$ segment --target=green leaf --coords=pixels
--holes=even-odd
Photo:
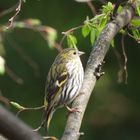
[[[112,11],[113,13],[113,4],[110,2],[108,2],[107,5],[103,5],[102,12],[107,15],[109,15]]]
[[[14,22],[14,26],[17,28],[25,28],[26,27],[25,23],[21,21],[22,22]]]
[[[126,31],[123,29],[122,28],[119,32],[124,35],[125,33],[126,35]]]
[[[90,32],[90,30],[91,30],[89,25],[85,24],[82,28],[82,35],[85,37],[87,37]]]
[[[94,28],[91,29],[90,37],[90,41],[92,45],[94,44],[96,36],[96,29]]]
[[[133,19],[131,22],[132,25],[135,26],[140,26],[140,19]]]
[[[103,29],[99,27],[99,28],[96,29],[96,38],[98,38],[102,30]]]
[[[26,23],[32,26],[40,26],[42,24],[40,20],[38,19],[28,18],[30,19],[25,20]]]
[[[117,10],[117,13],[120,13],[123,9],[124,8],[120,5]]]
[[[22,110],[26,108],[24,107],[19,104],[15,102],[10,101],[12,102],[9,103],[14,107],[20,110]]]
[[[102,28],[102,30],[105,26],[107,22],[107,15],[106,17],[102,18],[100,22],[100,28]]]
[[[134,30],[133,28],[132,32],[135,38],[140,38],[140,33],[138,29],[136,29]]]
[[[76,43],[77,45],[77,40],[75,36],[70,34],[68,35],[67,36],[67,40],[68,46],[73,48],[77,48]]]
[[[4,58],[0,56],[0,75],[3,75],[5,72],[5,62]]]
[[[140,17],[140,8],[137,4],[136,9],[138,14]]]

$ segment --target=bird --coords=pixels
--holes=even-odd
[[[70,112],[73,112],[77,110],[73,108],[70,108],[68,105],[78,96],[80,88],[81,88],[83,80],[84,74],[84,72],[81,60],[80,61],[80,56],[85,53],[75,48],[65,48],[67,49],[63,49],[56,57],[49,71],[46,79],[45,94],[44,99],[44,103],[45,109],[43,117],[44,117],[44,120],[42,124],[45,125],[46,131],[48,133],[50,122],[54,113],[57,109],[65,106]]]

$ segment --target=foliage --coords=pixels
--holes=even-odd
[[[77,40],[75,36],[71,34],[68,34],[67,37],[67,42],[69,47],[78,48],[76,47],[77,41]]]
[[[111,2],[107,2],[109,3],[107,5],[103,5],[102,9],[101,10],[101,14],[96,15],[94,18],[90,19],[87,16],[86,22],[85,20],[84,24],[82,28],[82,33],[84,37],[87,37],[89,33],[90,35],[90,41],[92,45],[93,45],[95,41],[98,37],[100,34],[102,30],[106,25],[109,20],[110,20],[110,16],[113,11],[113,6]]]

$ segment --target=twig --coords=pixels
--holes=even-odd
[[[128,32],[127,31],[128,36],[129,36],[139,43],[139,42],[138,38],[135,37]]]
[[[9,101],[10,103],[9,99],[8,99],[5,97],[1,95],[1,90],[0,92],[0,102],[4,103],[5,105],[9,106]]]
[[[42,109],[46,106],[42,105],[44,106],[35,107],[31,108],[25,108],[24,106],[24,109],[19,110],[16,115],[17,117],[21,112],[26,111],[30,111],[28,110],[33,111]]]
[[[70,29],[65,32],[62,32],[62,34],[67,35],[78,29],[79,29],[83,26],[81,25],[82,26],[78,26]]]
[[[64,34],[59,44],[62,46],[63,43],[65,38],[66,38],[66,34],[65,36]]]
[[[60,44],[56,42],[54,45],[54,49],[55,48],[59,51],[57,52],[61,52],[63,49],[60,45]]]
[[[95,16],[97,12],[96,13],[96,8],[95,7],[90,0],[88,3],[87,1],[87,4],[91,10],[93,15],[94,16]]]
[[[19,13],[21,9],[22,1],[23,0],[19,0],[18,4],[16,5],[18,5],[16,9],[15,8],[16,13],[9,19],[9,26],[8,24],[7,29],[11,28],[13,25],[14,20]]]
[[[108,1],[106,0],[98,0],[103,4],[107,4]]]
[[[0,17],[5,16],[5,15],[11,13],[14,9],[15,11],[15,9],[17,6],[17,4],[13,5],[15,6],[10,7],[10,8],[5,10],[0,13]]]
[[[61,33],[64,35],[61,40],[59,44],[60,44],[61,47],[63,43],[63,42],[67,35],[78,29],[82,28],[82,25],[75,27],[68,30],[64,32]]]
[[[116,56],[119,67],[118,74],[117,75],[117,79],[118,83],[122,83],[123,81],[123,74],[124,70],[121,56],[117,49],[114,47],[113,49],[115,56]]]
[[[23,79],[16,75],[8,66],[9,65],[5,65],[5,68],[6,72],[11,79],[18,84],[23,84],[24,80],[23,82]]]
[[[124,65],[125,79],[125,84],[127,84],[128,73],[127,70],[127,59],[128,61],[127,57],[124,46],[124,35],[122,35],[121,44],[122,44],[121,47],[122,45],[122,50],[124,58]]]

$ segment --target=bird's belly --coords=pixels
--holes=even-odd
[[[64,107],[62,106],[67,105],[71,103],[75,98],[78,94],[81,86],[77,85],[73,85],[75,86],[70,87],[72,86],[67,87],[69,88],[64,88],[62,91],[62,92],[59,96],[58,100],[56,104],[57,107]]]

